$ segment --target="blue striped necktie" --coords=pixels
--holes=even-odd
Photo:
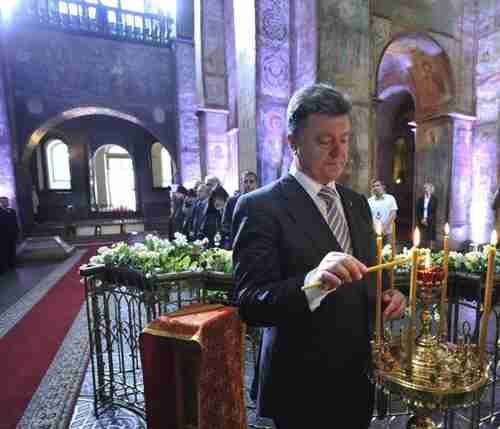
[[[329,226],[342,249],[346,253],[352,254],[352,248],[349,229],[346,219],[345,219],[341,209],[341,202],[340,197],[335,189],[323,186],[317,195],[325,201],[327,209],[327,214],[326,219]]]

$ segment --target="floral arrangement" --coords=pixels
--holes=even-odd
[[[466,253],[450,251],[448,257],[448,268],[450,272],[461,272],[477,274],[482,274],[486,272],[488,259],[488,247],[484,246],[482,250],[476,249]],[[430,252],[431,256],[432,264],[439,265],[443,264],[444,251],[442,250],[432,253],[430,249],[424,248],[419,248],[419,255],[422,256]],[[395,268],[395,272],[401,274],[410,272],[411,266],[410,260],[407,263],[399,265]],[[389,243],[383,247],[382,255],[385,262],[391,260],[391,245]],[[395,258],[406,257],[410,257],[410,249],[404,247],[402,253],[394,256]],[[500,274],[500,256],[497,252],[495,259],[495,272]]]
[[[189,242],[184,235],[176,232],[174,240],[163,239],[157,236],[149,234],[145,238],[144,242],[130,245],[124,242],[115,243],[110,247],[102,247],[97,250],[97,255],[90,259],[90,264],[100,264],[118,266],[124,266],[144,273],[147,278],[159,274],[192,271],[190,272],[210,271],[232,273],[232,251],[216,248],[207,248],[208,239]]]

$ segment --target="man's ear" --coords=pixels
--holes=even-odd
[[[294,136],[293,135],[289,135],[287,138],[288,143],[292,152],[295,154],[297,154],[298,149],[298,145],[296,140]]]

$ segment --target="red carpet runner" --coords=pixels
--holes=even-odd
[[[79,267],[86,262],[95,252],[95,248],[90,248],[62,278],[47,293],[0,341],[0,429],[13,429],[22,416],[32,396],[43,378],[82,305],[84,300],[84,286],[80,284]]]

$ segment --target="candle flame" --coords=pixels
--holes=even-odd
[[[449,225],[447,222],[444,227],[444,231],[445,235],[449,235],[450,229]]]
[[[381,236],[382,234],[382,223],[379,221],[377,221],[375,225],[375,231],[377,235],[377,236]]]
[[[496,230],[493,230],[491,234],[490,244],[493,246],[496,246],[498,241],[497,237],[497,233]]]
[[[420,228],[416,227],[414,233],[413,239],[413,243],[414,247],[418,247],[420,243],[420,234],[419,229]]]

